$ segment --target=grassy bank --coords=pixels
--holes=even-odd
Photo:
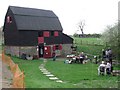
[[[97,55],[101,56],[102,54],[102,49],[107,47],[104,45],[106,44],[102,44],[104,43],[98,38],[79,38],[73,37],[75,42],[74,42],[77,47],[77,52],[83,52],[87,53],[91,55],[93,55],[93,56],[89,56],[87,57],[89,58],[93,58],[93,57],[95,55],[99,56]]]

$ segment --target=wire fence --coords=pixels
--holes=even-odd
[[[13,77],[12,88],[22,88],[22,90],[25,90],[24,77],[24,72],[20,70],[20,67],[19,69],[18,64],[15,64],[12,59],[8,56],[5,55],[3,50],[2,55],[2,61],[7,64],[10,68],[11,72],[13,73]]]

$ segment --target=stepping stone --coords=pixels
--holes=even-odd
[[[46,70],[41,70],[41,72],[49,72]]]
[[[44,64],[39,65],[42,66],[44,66]]]
[[[57,80],[59,78],[55,77],[51,77],[48,79],[53,80]]]
[[[74,84],[72,85],[76,85],[78,84]]]
[[[56,82],[63,83],[63,81],[61,80],[56,80]]]
[[[47,60],[44,60],[44,62],[47,62]]]
[[[46,70],[41,70],[41,72],[49,72]]]
[[[45,73],[49,73],[51,72],[45,71],[42,72]]]
[[[38,66],[42,68],[45,66],[41,65],[43,66]]]
[[[44,73],[43,71],[43,74],[50,74],[50,72]]]
[[[44,68],[44,66],[39,66],[39,68]]]
[[[42,71],[48,71],[45,69],[39,69]]]
[[[43,71],[47,69],[43,68],[39,70],[43,70]]]
[[[55,75],[49,74],[45,76],[52,77]]]
[[[45,68],[41,68],[41,70],[47,70]]]

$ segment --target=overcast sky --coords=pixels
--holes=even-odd
[[[118,1],[120,0],[2,0],[2,2],[0,4],[0,25],[1,27],[4,23],[4,18],[7,11],[9,5],[16,6],[26,7],[42,9],[48,10],[52,10],[58,17],[61,23],[63,28],[63,32],[69,35],[74,34],[78,29],[79,31],[78,24],[81,21],[85,21],[84,33],[88,34],[89,33],[99,33],[103,32],[107,25],[112,25],[117,22],[118,18]],[[80,33],[82,32],[77,32]]]

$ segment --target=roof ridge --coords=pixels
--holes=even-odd
[[[25,7],[15,6],[9,6],[11,9],[11,7],[16,8],[29,9],[37,10],[46,11],[51,11],[54,12],[51,10],[49,10],[36,8]]]
[[[13,15],[22,16],[26,16],[37,17],[42,17],[53,18],[57,18],[59,17],[55,17],[43,16],[39,16],[35,15],[37,16],[33,15],[25,15],[19,14],[15,14]]]
[[[21,7],[9,6],[10,10],[14,13],[12,14],[25,15],[30,16],[28,15],[35,16],[42,16],[53,17],[57,17],[55,13],[51,10],[49,10],[37,9],[33,8]]]

